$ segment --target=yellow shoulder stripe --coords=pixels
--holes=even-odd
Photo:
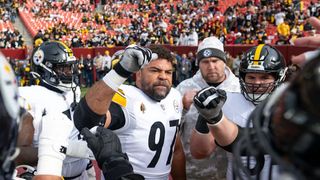
[[[125,95],[123,91],[124,90],[119,89],[118,90],[115,94],[112,99],[113,102],[118,104],[123,107],[126,107],[126,102],[127,104],[126,100]]]

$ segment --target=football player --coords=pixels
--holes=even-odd
[[[265,166],[263,156],[268,153],[273,163],[279,165],[279,175],[274,179],[320,179],[320,161],[318,153],[320,150],[320,129],[319,122],[320,114],[318,109],[320,101],[318,94],[320,90],[320,52],[313,60],[306,61],[301,71],[289,82],[280,87],[265,101],[259,104],[250,117],[250,122],[246,128],[242,128],[230,121],[223,115],[218,118],[215,114],[220,114],[224,101],[215,89],[207,89],[198,94],[195,100],[200,113],[210,125],[209,125],[211,132],[215,138],[216,143],[228,151],[233,151],[235,159],[235,174],[241,178],[245,174],[245,179],[253,179],[251,175],[252,168],[247,166],[248,161],[243,162],[241,155],[246,155],[251,158],[254,158],[259,166]],[[273,179],[271,176],[267,178]]]
[[[179,137],[177,133],[180,122],[182,110],[182,104],[180,92],[172,88],[173,58],[169,50],[160,46],[151,46],[149,49],[137,46],[128,46],[125,50],[120,60],[111,71],[107,74],[91,88],[80,102],[76,109],[74,116],[75,123],[78,129],[95,126],[106,119],[105,114],[110,110],[110,115],[107,115],[105,126],[113,130],[119,137],[122,145],[123,151],[127,154],[135,172],[142,175],[147,179],[168,179],[170,174],[175,178],[185,179],[185,164],[184,155]],[[136,71],[136,86],[126,85],[121,85],[129,76]],[[99,164],[100,168],[103,164]]]
[[[38,158],[39,137],[46,132],[42,130],[42,121],[44,116],[52,117],[56,115],[60,117],[63,113],[67,118],[63,118],[72,120],[72,110],[80,98],[80,90],[78,86],[76,86],[75,73],[76,60],[71,49],[61,42],[57,41],[49,41],[41,44],[39,47],[35,48],[30,59],[32,67],[32,76],[38,80],[40,84],[27,87],[19,87],[19,95],[31,105],[27,115],[24,116],[24,120],[21,125],[21,129],[18,140],[18,145],[21,150],[20,154],[16,160],[17,164],[25,164],[33,166],[39,165]],[[66,178],[71,178],[88,179],[86,169],[90,168],[90,163],[88,159],[76,158],[68,156],[63,163],[63,170],[62,175]],[[82,143],[79,139],[79,133],[75,127],[69,137],[69,144],[74,144],[71,142],[77,142]],[[64,127],[62,127],[56,132],[57,134],[64,132]]]
[[[266,99],[285,78],[286,70],[286,62],[281,53],[275,48],[269,45],[261,44],[260,45],[253,47],[246,52],[240,64],[239,77],[241,92],[237,93],[227,92],[213,87],[209,87],[202,90],[195,96],[194,103],[201,115],[198,118],[196,126],[192,133],[190,150],[193,156],[200,159],[206,157],[215,151],[217,146],[214,142],[216,137],[214,133],[210,133],[207,123],[208,121],[209,127],[213,125],[221,119],[226,118],[232,121],[241,127],[245,127],[249,122],[249,114],[255,109],[256,105]],[[206,117],[202,112],[203,108],[200,102],[203,102],[203,96],[212,91],[215,92],[216,97],[212,96],[213,100],[216,104],[212,103],[211,106],[220,106],[216,112],[208,109]],[[271,162],[269,157],[265,157],[266,161],[263,170],[258,172],[253,166],[255,163],[254,159],[250,162],[252,167],[252,175],[258,176],[264,179],[268,174],[269,167]],[[227,179],[233,179],[232,167],[233,161],[233,154],[227,153],[228,159]],[[210,103],[208,101],[204,103]],[[211,120],[205,120],[209,118]],[[256,167],[257,169],[262,167]]]

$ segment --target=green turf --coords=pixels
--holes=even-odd
[[[83,97],[89,88],[83,87],[79,88],[81,89],[81,97]]]

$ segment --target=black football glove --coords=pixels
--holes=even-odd
[[[210,124],[215,124],[221,120],[223,115],[222,110],[222,108],[227,98],[226,93],[224,90],[213,88],[215,87],[207,87],[198,92],[194,98],[194,104],[198,111],[200,115],[201,116]]]

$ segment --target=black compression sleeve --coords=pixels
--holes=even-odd
[[[80,101],[75,110],[73,117],[76,128],[80,131],[85,127],[89,128],[89,129],[95,126],[98,126],[100,122],[103,122],[106,117],[106,115],[100,115],[92,111],[88,105],[84,96]]]
[[[111,115],[111,122],[108,128],[108,129],[115,130],[116,130],[124,126],[125,124],[125,116],[123,111],[120,105],[116,103],[112,102],[111,103],[109,109],[109,111]]]
[[[216,140],[215,142],[217,145],[227,151],[232,153],[234,145],[237,143],[238,143],[239,139],[241,139],[243,136],[243,128],[239,126],[237,126],[238,128],[238,132],[237,136],[234,141],[230,144],[226,146],[223,146],[219,145],[219,144]]]

